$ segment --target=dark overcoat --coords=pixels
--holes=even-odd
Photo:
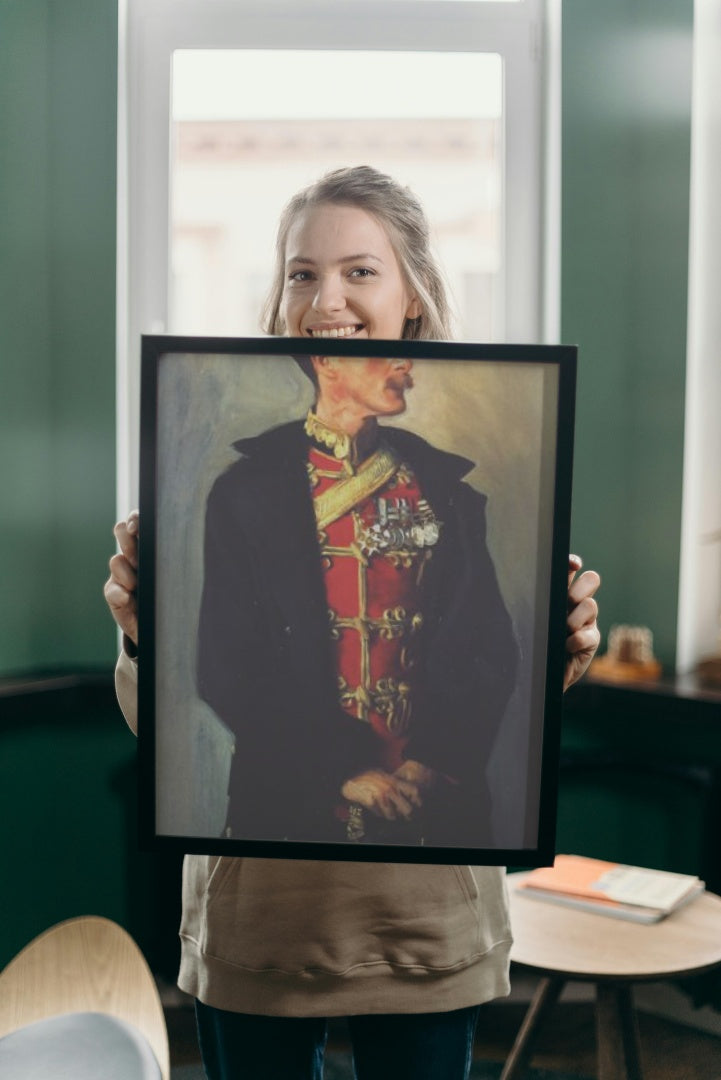
[[[204,556],[204,581],[199,627],[198,692],[235,734],[236,747],[231,770],[228,824],[234,837],[261,839],[339,840],[333,813],[343,781],[376,765],[376,742],[369,725],[348,715],[339,705],[336,673],[312,499],[306,466],[308,445],[301,420],[234,444],[242,456],[216,480],[207,502]],[[463,457],[439,451],[418,436],[384,426],[382,436],[413,469],[442,529],[422,583],[423,627],[413,685],[413,723],[405,755],[454,778],[452,806],[437,796],[428,843],[439,845],[489,846],[489,812],[486,768],[515,680],[518,647],[486,543],[485,498],[461,479],[473,465]]]

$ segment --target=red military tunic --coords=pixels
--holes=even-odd
[[[401,765],[413,713],[413,639],[423,625],[419,585],[440,529],[411,469],[383,444],[365,459],[354,464],[354,446],[350,439],[325,427],[311,413],[306,427],[313,440],[309,448],[308,469],[316,514],[331,633],[335,646],[340,706],[353,717],[371,725],[378,741],[378,767],[392,773]]]

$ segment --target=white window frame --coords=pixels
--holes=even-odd
[[[168,311],[171,64],[175,49],[331,49],[498,52],[504,59],[505,160],[504,243],[505,341],[557,341],[559,322],[560,243],[560,0],[474,0],[283,0],[119,0],[117,411],[118,513],[122,516],[137,503],[139,427],[139,335],[166,332]]]
[[[678,608],[676,671],[680,676],[692,672],[699,661],[718,656],[721,649],[721,487],[719,473],[721,466],[721,435],[718,418],[718,404],[721,399],[721,370],[718,343],[721,332],[721,310],[718,303],[718,291],[721,284],[721,256],[718,243],[721,214],[718,202],[718,185],[721,178],[721,151],[718,138],[720,111],[718,89],[718,71],[721,58],[721,0],[695,0],[694,13],[688,314],[682,519]]]

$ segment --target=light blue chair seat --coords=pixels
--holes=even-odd
[[[0,1076],[9,1080],[161,1080],[161,1070],[149,1044],[143,1035],[131,1025],[115,1017],[93,1012],[83,1012],[63,1015],[37,1021],[0,1038]]]

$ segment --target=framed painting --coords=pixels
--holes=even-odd
[[[565,632],[576,356],[575,347],[303,338],[188,338],[148,336],[142,346],[139,596],[139,738],[142,846],[211,854],[404,862],[542,865],[553,861]]]

